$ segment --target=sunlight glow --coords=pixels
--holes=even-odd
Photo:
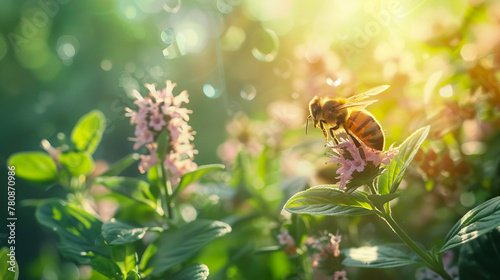
[[[441,88],[440,87],[439,93],[441,96],[447,98],[453,96],[453,89],[452,85],[448,84],[449,85],[446,85]]]
[[[359,261],[363,263],[370,263],[377,260],[378,258],[378,246],[364,246],[366,247],[352,248],[349,251],[349,256],[351,259]]]

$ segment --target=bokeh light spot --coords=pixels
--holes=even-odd
[[[222,39],[221,40],[221,46],[223,50],[228,51],[235,51],[239,49],[244,41],[245,41],[246,35],[244,31],[240,28],[235,26],[230,26],[232,27],[229,27],[226,33]]]
[[[460,196],[460,202],[462,205],[463,206],[467,208],[474,206],[476,199],[474,193],[470,192],[463,192]]]
[[[125,13],[126,18],[131,19],[132,19],[136,18],[137,14],[137,9],[133,6],[127,6],[125,9],[124,13]]]
[[[272,62],[276,57],[278,53],[280,42],[279,44],[279,39],[276,33],[273,30],[265,28],[260,34],[258,34],[254,40],[254,44],[255,46],[252,50],[252,55],[258,60],[264,62]]]
[[[105,71],[108,71],[112,69],[112,65],[113,66],[111,61],[107,60],[102,60],[100,64],[101,68]]]
[[[462,57],[465,61],[472,61],[476,59],[478,55],[477,47],[473,44],[465,44],[462,48],[460,52],[460,53]]]
[[[486,150],[486,146],[483,142],[477,141],[471,141],[469,142],[463,143],[461,146],[461,151],[466,155],[472,155],[483,154]]]
[[[208,84],[204,84],[203,87],[203,93],[209,98],[215,98],[216,96],[216,91],[214,87],[212,85]]]
[[[240,94],[241,98],[242,98],[249,101],[253,100],[256,96],[257,90],[256,92],[256,88],[253,85],[249,84],[245,84],[242,88],[240,92]]]
[[[441,96],[447,98],[453,96],[453,89],[452,85],[448,84],[449,85],[446,85],[441,88],[440,87],[439,93]]]
[[[58,57],[62,60],[63,64],[68,66],[72,64],[73,59],[79,49],[79,42],[76,38],[76,37],[69,35],[64,35],[59,38],[57,42],[57,53]]]
[[[233,6],[226,2],[228,1],[225,0],[217,0],[216,3],[217,8],[221,13],[226,14],[227,14],[233,11]]]
[[[177,13],[179,10],[181,6],[181,0],[166,0],[163,6],[163,8],[166,12],[171,13]]]
[[[342,81],[343,80],[339,77],[336,77],[338,78],[334,80],[330,77],[328,77],[326,78],[326,82],[329,86],[333,86],[336,87],[340,85]]]
[[[164,43],[168,45],[172,44],[176,39],[175,32],[174,28],[173,27],[169,27],[161,32],[161,38]]]

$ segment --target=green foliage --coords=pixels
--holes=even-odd
[[[165,231],[156,242],[152,243],[146,250],[140,264],[141,270],[147,275],[149,274],[157,276],[162,274],[172,267],[185,261],[196,254],[198,250],[209,243],[216,238],[223,236],[231,231],[231,227],[225,223],[219,221],[201,220],[196,220],[176,230]]]
[[[113,246],[111,248],[111,258],[116,264],[120,269],[121,272],[128,277],[132,277],[137,276],[137,253],[133,244],[125,244],[127,245]]]
[[[120,245],[132,243],[143,238],[146,233],[148,229],[147,227],[135,227],[125,223],[112,219],[112,220],[103,224],[102,229],[102,235],[104,239],[108,244],[113,245]]]
[[[207,279],[209,274],[209,270],[207,266],[203,264],[195,264],[190,266],[189,266],[174,274],[170,276],[169,275],[169,279],[176,280],[203,280]]]
[[[368,195],[368,199],[373,203],[373,205],[380,209],[384,204],[389,202],[394,199],[395,199],[401,195],[401,193],[390,193],[388,194],[372,194]]]
[[[374,213],[373,208],[368,197],[365,193],[358,191],[348,194],[329,185],[317,186],[307,190],[297,193],[289,199],[284,208],[291,213],[304,214],[313,214],[337,216],[350,216],[365,215]]]
[[[91,173],[94,169],[94,162],[92,158],[88,153],[84,152],[65,152],[67,153],[62,153],[59,159],[60,164],[65,167],[65,168],[69,173],[72,177],[77,177],[80,175],[87,175]]]
[[[500,262],[500,226],[492,231],[482,235],[473,240],[464,244],[460,247],[459,262],[458,262],[460,279],[476,279],[480,280],[485,279],[491,279],[491,275],[500,275],[500,266],[498,265]]]
[[[93,110],[79,119],[79,120],[73,129],[71,135],[71,140],[75,146],[78,151],[85,152],[89,153],[90,155],[94,153],[100,142],[106,125],[106,121],[104,116],[101,112],[97,110]]]
[[[78,206],[71,203],[60,201],[53,201],[38,207],[36,211],[36,218],[41,224],[55,231],[59,237],[58,247],[61,253],[66,258],[75,261],[80,264],[90,264],[90,259],[94,253],[104,256],[110,255],[104,247],[96,247],[96,241],[101,232],[102,222]]]
[[[139,202],[143,203],[149,206],[153,209],[156,209],[156,199],[150,191],[150,187],[148,183],[139,179],[124,177],[116,176],[108,177],[100,176],[95,179],[95,183],[100,184],[104,186],[117,193],[132,199]]]
[[[401,244],[387,244],[375,246],[369,246],[347,249],[342,251],[345,257],[345,258],[342,264],[349,267],[376,268],[390,268],[416,264],[420,264],[421,261],[417,255],[409,250],[409,249],[405,244]]]
[[[8,162],[8,166],[15,166],[16,170],[15,171],[17,176],[32,182],[42,184],[50,183],[56,181],[57,181],[57,168],[54,162],[50,156],[42,152],[21,152],[13,155],[9,157]]]
[[[0,279],[5,280],[17,280],[19,276],[19,268],[18,264],[16,260],[11,260],[11,257],[7,255],[12,253],[11,252],[8,247],[2,247],[0,250]],[[14,264],[12,267],[12,263]],[[15,259],[15,254],[14,257]]]
[[[110,168],[105,172],[99,175],[102,176],[115,176],[119,174],[124,170],[133,164],[138,160],[140,159],[140,155],[136,153],[132,153],[124,157],[118,161],[112,164]]]
[[[426,126],[416,131],[410,136],[400,145],[398,154],[392,159],[387,169],[387,171],[380,176],[378,182],[378,193],[383,194],[392,193],[396,192],[399,185],[407,168],[415,156],[419,148],[427,136],[429,132],[430,127]]]
[[[466,213],[455,225],[448,233],[445,239],[445,243],[440,250],[440,253],[475,239],[486,233],[487,233],[500,226],[500,197],[495,197],[485,202]]]
[[[221,164],[209,164],[211,165],[207,165],[199,166],[196,170],[189,172],[185,173],[181,178],[179,183],[176,189],[172,192],[172,197],[174,197],[178,194],[186,187],[190,184],[195,182],[199,180],[204,175],[214,171],[220,171],[224,170],[225,166]]]
[[[93,269],[102,274],[110,279],[121,280],[123,279],[123,274],[117,264],[111,260],[107,258],[98,255],[98,256],[93,257],[91,260],[91,265]]]

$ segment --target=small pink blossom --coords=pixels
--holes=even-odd
[[[353,141],[345,140],[341,138],[341,142],[337,145],[333,145],[330,141],[329,146],[337,155],[332,155],[330,162],[339,163],[341,166],[336,173],[341,175],[335,178],[340,179],[339,184],[339,189],[345,189],[348,181],[352,179],[352,175],[355,171],[362,172],[366,166],[366,162],[362,158],[358,149]]]
[[[189,103],[189,98],[188,94],[186,90],[184,90],[178,95],[174,97],[173,102],[173,106],[180,108],[181,103]]]
[[[197,164],[192,161],[192,158],[188,158],[182,159],[182,155],[175,153],[172,150],[166,157],[164,162],[164,166],[169,168],[172,182],[177,183],[180,181],[180,177],[184,174],[191,171],[195,170],[197,168]]]
[[[335,179],[339,179],[339,189],[345,189],[348,182],[359,174],[363,172],[368,168],[379,168],[380,164],[388,165],[394,156],[398,153],[398,149],[392,147],[387,151],[380,151],[369,147],[363,142],[361,142],[361,147],[357,147],[354,141],[348,135],[347,139],[341,139],[340,143],[334,146],[331,141],[328,146],[333,150],[334,154],[331,155],[329,162],[341,164],[336,173],[340,175]]]
[[[382,151],[376,150],[367,146],[363,143],[362,145],[366,160],[368,161],[372,161],[375,167],[381,164],[388,165],[392,159],[399,151],[398,149],[391,146],[386,152]]]
[[[293,238],[289,233],[288,230],[285,230],[278,234],[278,240],[280,244],[281,245],[289,247],[294,246],[295,246],[295,242]]]
[[[453,251],[449,250],[448,250],[443,253],[443,258],[442,256],[444,266],[450,266],[453,260],[454,256],[454,255]]]
[[[156,143],[150,143],[152,144],[147,144],[146,147],[149,151],[149,155],[140,155],[141,161],[139,165],[139,172],[144,173],[148,170],[158,162],[158,159],[156,155],[157,149]]]
[[[166,123],[162,114],[157,113],[150,115],[150,119],[149,126],[153,128],[157,131],[160,131],[166,124]]]
[[[326,249],[327,250],[332,253],[335,257],[338,257],[340,254],[339,245],[341,241],[341,235],[336,234],[338,235],[329,234],[330,238],[330,242],[331,243],[327,244]]]
[[[148,130],[144,130],[137,138],[128,138],[136,142],[133,147],[135,151],[136,150],[139,149],[142,145],[153,142],[153,134],[152,132]]]
[[[334,280],[348,280],[348,278],[346,276],[346,271],[344,270],[340,271],[336,271],[334,274]]]
[[[136,127],[134,132],[135,136],[140,137],[144,132],[148,130],[148,125],[146,121],[141,121],[136,123]]]
[[[134,124],[137,116],[137,112],[127,107],[127,108],[124,109],[128,112],[126,113],[125,114],[126,117],[130,117],[130,124]]]
[[[278,240],[280,244],[280,245],[285,246],[285,253],[289,255],[295,255],[297,252],[297,247],[295,246],[295,242],[293,238],[289,233],[287,229],[279,234],[278,235]]]

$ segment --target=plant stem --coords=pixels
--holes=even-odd
[[[165,191],[165,195],[164,200],[166,205],[164,211],[166,210],[169,219],[172,219],[173,217],[172,205],[171,201],[172,189],[170,180],[168,175],[163,164],[163,161],[159,161],[158,166],[159,164],[160,172],[160,180]]]
[[[440,275],[443,279],[448,280],[453,280],[449,274],[445,271],[442,265],[435,259],[416,244],[397,223],[390,214],[382,212],[379,215],[390,227],[399,237],[402,241],[408,245],[414,252],[420,256],[428,267]]]
[[[375,183],[373,181],[372,184],[368,184],[368,186],[371,192],[371,194],[375,195],[376,194],[377,194],[375,187]]]

